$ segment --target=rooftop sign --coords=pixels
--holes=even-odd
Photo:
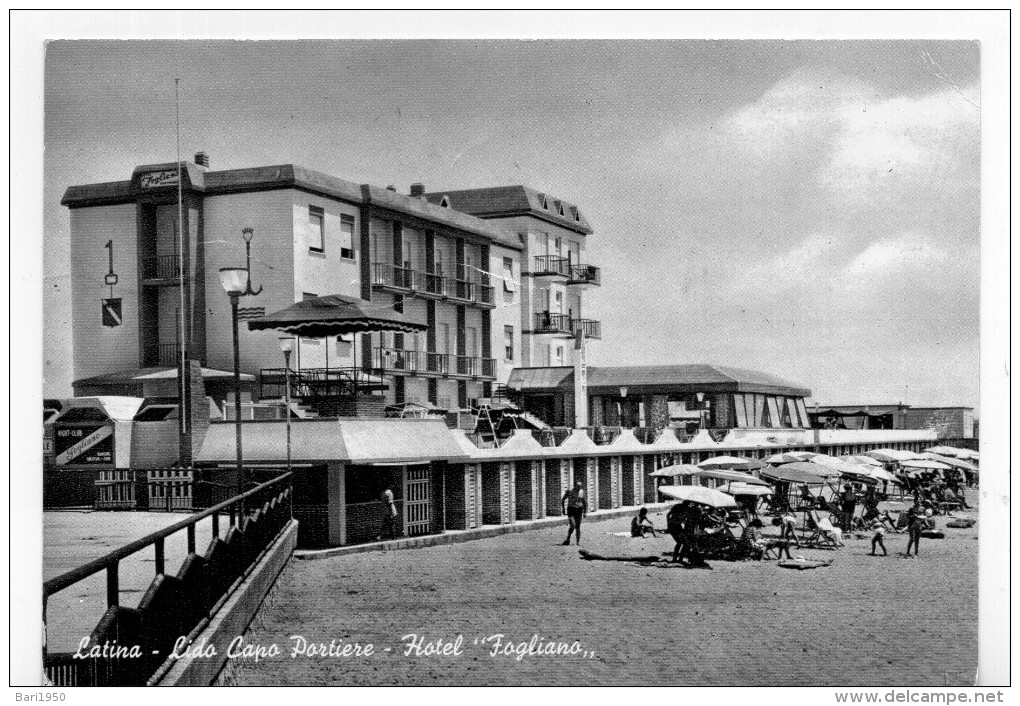
[[[141,188],[152,188],[164,186],[175,185],[178,183],[178,175],[177,170],[163,170],[144,174],[140,178],[140,184]]]

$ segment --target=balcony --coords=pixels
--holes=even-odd
[[[570,264],[568,259],[561,256],[549,255],[543,256],[535,256],[534,261],[534,269],[532,273],[535,276],[555,276],[570,277]]]
[[[571,331],[575,336],[579,331],[583,333],[585,338],[597,339],[601,339],[601,326],[600,321],[587,319],[570,319]]]
[[[573,330],[569,315],[549,312],[536,312],[534,315],[534,327],[531,333],[573,335]]]
[[[180,261],[179,256],[175,253],[167,255],[158,255],[143,258],[142,270],[143,280],[149,280],[172,285],[178,284],[178,279],[180,275]]]
[[[567,285],[579,285],[600,286],[600,268],[592,265],[582,264],[573,264],[570,268]]]
[[[404,294],[409,293],[416,293],[426,298],[439,299],[455,299],[461,302],[485,308],[493,308],[495,304],[493,287],[477,282],[474,277],[461,277],[457,279],[451,279],[438,274],[426,273],[388,263],[372,263],[372,284],[373,288]]]
[[[373,367],[388,373],[428,376],[426,377],[451,376],[480,378],[495,378],[495,359],[483,358],[429,352],[377,347],[373,349]]]
[[[374,263],[372,267],[372,285],[382,289],[395,290],[401,292],[411,292],[421,288],[423,276],[413,270],[386,263]]]

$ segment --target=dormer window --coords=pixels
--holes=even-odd
[[[445,194],[441,199],[440,203],[439,205],[444,208],[450,208],[450,203],[448,198]]]
[[[558,215],[563,216],[564,216],[564,210],[561,202],[557,201],[556,204],[556,208]]]
[[[547,210],[549,210],[548,202],[544,194],[540,194],[539,197],[542,209]]]
[[[580,223],[580,217],[579,210],[575,207],[571,207],[571,212],[575,221]]]

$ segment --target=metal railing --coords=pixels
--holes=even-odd
[[[581,330],[586,338],[601,339],[601,325],[599,321],[587,319],[570,319],[571,332],[575,334]]]
[[[424,292],[431,295],[444,298],[449,296],[450,287],[448,279],[438,274],[427,273],[424,275],[425,281],[425,287]]]
[[[570,276],[570,264],[568,258],[554,255],[542,255],[534,257],[534,270],[532,274],[537,276],[546,275]]]
[[[600,286],[600,268],[592,265],[584,264],[574,264],[570,266],[568,284],[587,284]]]
[[[146,279],[176,280],[180,274],[180,258],[175,252],[175,254],[150,256],[143,259],[143,277]]]
[[[549,312],[536,312],[534,315],[534,331],[540,333],[555,333],[572,334],[573,330],[569,315]]]
[[[379,286],[411,291],[423,290],[425,285],[424,274],[408,268],[386,263],[373,263],[372,268],[372,284]]]
[[[492,358],[481,358],[481,376],[483,377],[496,378],[496,360]]]
[[[388,263],[372,263],[372,286],[404,291],[415,292],[440,299],[451,298],[484,306],[495,306],[495,289],[487,284],[487,277],[480,282],[476,272],[462,268],[458,278],[449,278],[438,274],[426,273]]]
[[[174,662],[166,658],[181,635],[194,640],[292,520],[292,473],[285,473],[272,480],[117,549],[101,557],[43,583],[42,610],[45,631],[48,598],[100,572],[106,572],[106,612],[91,635],[90,643],[138,646],[140,656],[114,650],[111,656],[77,658],[69,653],[47,654],[44,647],[44,670],[53,686],[104,685],[143,685],[158,680]],[[151,546],[153,550],[155,576],[136,610],[120,605],[119,570],[121,561]],[[185,531],[188,556],[175,576],[166,573],[166,539]],[[204,556],[196,553],[196,525],[211,517],[212,540]],[[229,515],[230,528],[221,539],[221,515]]]
[[[381,370],[414,372],[425,371],[426,367],[425,353],[420,351],[381,347],[375,347],[373,351],[373,367]]]
[[[174,343],[165,344],[161,343],[157,345],[157,358],[159,366],[176,366],[180,364],[180,348],[178,344]]]
[[[477,377],[480,373],[480,359],[474,357],[468,356],[454,355],[455,373],[458,375]]]

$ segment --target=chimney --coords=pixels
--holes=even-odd
[[[419,198],[423,196],[425,192],[425,188],[424,184],[419,182],[420,183],[412,183],[410,186],[410,196],[413,197]]]
[[[386,187],[386,190],[390,191],[395,192],[397,191],[395,186],[391,184]]]
[[[195,154],[194,161],[197,165],[207,168],[209,168],[210,164],[209,156],[205,151],[200,151]]]

